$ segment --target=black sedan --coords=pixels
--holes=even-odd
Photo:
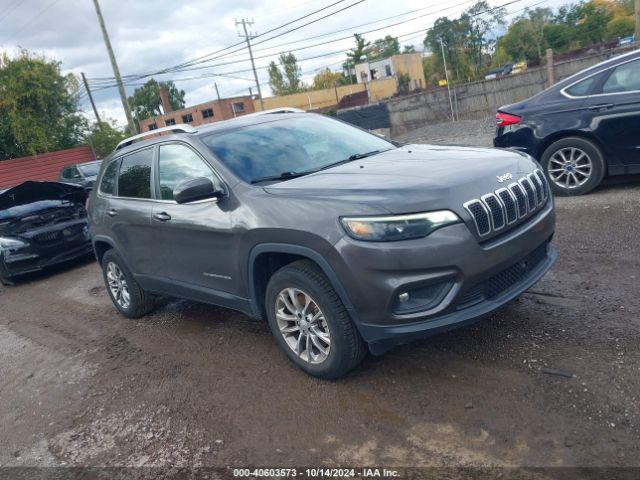
[[[526,152],[536,158],[542,165],[555,193],[562,195],[578,195],[587,193],[600,184],[605,176],[640,173],[640,49],[609,60],[573,75],[550,88],[524,101],[499,108],[497,116],[497,128],[494,146],[513,148]]]
[[[51,265],[83,256],[93,252],[87,226],[87,218],[85,206],[86,194],[82,187],[53,182],[37,182],[29,181],[0,193],[0,283],[9,283],[10,278],[20,274],[39,270]]]

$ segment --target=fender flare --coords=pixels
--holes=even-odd
[[[327,277],[354,322],[358,324],[357,314],[355,309],[349,298],[345,289],[331,266],[321,254],[310,248],[298,245],[281,243],[265,243],[254,246],[250,252],[248,264],[248,277],[251,308],[257,316],[261,316],[261,311],[255,289],[254,267],[256,259],[259,255],[266,253],[285,253],[297,255],[308,258],[316,263]]]
[[[101,235],[91,237],[95,257],[97,262],[98,257],[95,245],[98,242],[106,243],[113,249],[124,263],[128,270],[133,273],[133,271],[130,266],[126,258],[122,253],[120,249],[113,240],[109,237]]]

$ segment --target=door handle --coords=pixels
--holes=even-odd
[[[161,212],[153,214],[153,218],[159,221],[165,222],[171,220],[171,216],[165,212]]]
[[[108,216],[113,217],[117,216],[118,213],[117,210],[113,209],[109,209],[107,213]]]
[[[597,104],[599,105],[594,105],[587,108],[592,111],[597,111],[609,109],[614,107],[614,104]]]

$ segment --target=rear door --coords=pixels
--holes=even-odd
[[[616,157],[607,159],[610,166],[617,167],[619,171],[614,173],[640,173],[640,59],[635,59],[612,68],[603,76],[597,89],[587,100],[586,106],[589,111],[590,123],[596,138]]]
[[[153,206],[152,183],[152,169],[154,157],[154,147],[147,147],[124,156],[120,160],[115,197],[110,197],[105,215],[110,225],[110,231],[127,263],[132,270],[134,275],[147,275],[155,273],[157,269],[156,260],[160,252],[155,249],[157,237],[152,230],[151,215]]]

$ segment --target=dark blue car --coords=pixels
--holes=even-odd
[[[640,173],[640,49],[608,60],[567,78],[550,88],[524,101],[501,107],[497,115],[497,128],[494,146],[514,148],[530,154],[541,163],[555,193],[561,195],[579,195],[587,193],[600,184],[604,177],[608,176]]]

